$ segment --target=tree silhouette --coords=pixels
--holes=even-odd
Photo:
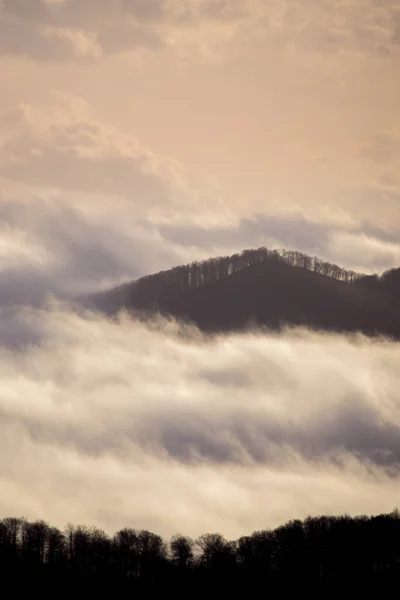
[[[24,519],[5,518],[0,521],[0,566],[3,582],[14,582],[24,578],[31,582],[71,582],[77,591],[82,583],[120,585],[132,590],[141,583],[149,587],[153,581],[176,581],[196,582],[220,579],[227,581],[256,581],[263,585],[283,585],[289,581],[295,585],[320,583],[329,586],[334,582],[374,582],[397,581],[400,576],[400,513],[396,511],[371,517],[330,516],[308,517],[304,521],[293,520],[273,530],[258,531],[230,542],[219,533],[209,533],[199,536],[195,541],[180,534],[173,537],[169,545],[159,536],[146,530],[122,529],[111,537],[100,529],[68,525],[64,533],[42,521],[30,522]]]
[[[191,538],[178,534],[173,537],[170,543],[171,558],[174,565],[181,571],[182,571],[192,568],[194,557],[194,542]]]
[[[196,540],[196,545],[201,551],[198,563],[213,575],[223,576],[231,573],[232,572],[236,562],[236,546],[235,542],[229,542],[220,534],[204,534]]]

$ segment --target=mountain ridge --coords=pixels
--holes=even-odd
[[[242,330],[250,324],[279,330],[284,326],[305,326],[319,330],[346,332],[361,332],[367,335],[384,335],[400,340],[400,312],[398,308],[400,293],[400,269],[391,269],[380,276],[357,273],[296,251],[281,251],[259,248],[255,250],[245,250],[241,253],[192,263],[143,277],[138,280],[97,295],[91,298],[93,305],[112,315],[124,308],[140,317],[150,317],[157,313],[191,322],[206,332],[222,332]]]

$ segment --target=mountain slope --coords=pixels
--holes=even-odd
[[[373,289],[388,293],[397,297],[400,298],[400,268],[387,270],[380,276],[376,275],[372,275],[361,277],[357,280],[357,284],[365,288]]]
[[[184,279],[190,267],[179,267],[171,271],[154,275],[110,291],[95,300],[97,305],[112,312],[124,307],[137,312],[150,314],[156,311],[193,322],[205,331],[212,332],[239,330],[251,324],[264,325],[277,329],[285,325],[302,325],[318,329],[333,331],[362,332],[368,335],[382,334],[400,339],[400,314],[398,297],[386,290],[388,286],[369,282],[361,277],[352,277],[350,282],[347,270],[333,271],[338,277],[328,276],[310,269],[293,265],[282,259],[267,255],[262,260],[254,261],[233,272],[220,274],[221,263],[214,262],[228,259],[215,259],[213,264],[218,273],[218,277],[208,277],[209,281],[204,280],[201,284],[190,284],[190,279]]]

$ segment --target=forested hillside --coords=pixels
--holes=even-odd
[[[400,269],[388,271],[381,276],[365,276],[296,251],[280,251],[261,248],[229,256],[220,257],[201,262],[195,262],[141,278],[137,281],[120,287],[92,299],[96,306],[112,313],[124,307],[138,315],[149,315],[158,312],[192,322],[205,331],[213,332],[239,330],[250,325],[265,326],[275,329],[288,325],[303,326],[332,331],[351,332],[359,331],[369,335],[381,334],[395,338],[400,338],[400,313],[398,309],[398,301],[400,294]]]

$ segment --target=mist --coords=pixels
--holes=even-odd
[[[384,340],[316,333],[297,329],[277,334],[265,331],[207,337],[195,329],[162,318],[146,324],[122,313],[114,320],[55,302],[42,309],[16,308],[2,312],[0,332],[0,514],[45,519],[61,527],[70,522],[92,524],[111,532],[123,526],[146,528],[168,537],[178,531],[191,535],[217,530],[231,538],[312,514],[371,513],[393,509],[398,501],[400,453],[400,406],[397,392],[400,345]]]

